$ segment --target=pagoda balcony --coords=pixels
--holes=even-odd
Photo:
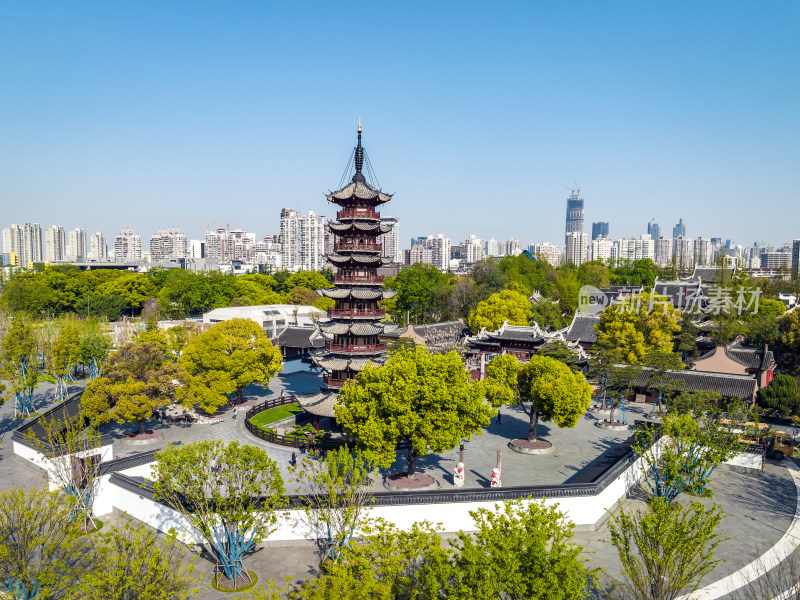
[[[359,218],[380,219],[380,213],[371,208],[358,208],[356,209],[344,209],[337,212],[337,219],[350,218]]]
[[[343,241],[336,244],[335,248],[337,252],[341,250],[355,250],[378,251],[382,250],[381,244],[373,241],[365,242],[351,242]]]
[[[383,284],[384,276],[372,275],[336,275],[334,281],[335,284],[344,283],[342,284],[351,283]]]
[[[347,378],[335,378],[329,375],[323,375],[323,384],[330,388],[341,388],[347,380]]]
[[[376,309],[334,309],[336,308],[328,310],[328,317],[367,317],[384,318],[386,313],[384,309],[380,308]]]
[[[367,344],[345,344],[327,343],[328,349],[332,352],[363,353],[371,353],[382,352],[387,349],[387,343]]]

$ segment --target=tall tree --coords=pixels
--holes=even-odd
[[[272,345],[264,329],[254,322],[247,319],[232,319],[217,324],[191,340],[186,346],[179,360],[179,364],[189,375],[188,385],[182,392],[182,397],[197,401],[206,412],[213,413],[218,407],[227,403],[227,395],[235,392],[237,402],[242,403],[244,386],[258,383],[266,387],[271,379],[282,369],[282,357],[280,351]]]
[[[673,352],[673,337],[680,329],[681,315],[665,297],[644,293],[635,295],[624,303],[613,305],[605,309],[596,328],[598,333],[597,348],[615,348],[619,350],[622,361],[631,364],[640,364],[645,355],[654,351]]]
[[[80,343],[79,348],[81,364],[87,369],[91,380],[102,374],[102,369],[112,347],[112,342],[109,335],[103,331],[99,322],[95,319],[91,318],[82,322],[80,336]]]
[[[197,578],[194,574],[195,566],[183,558],[183,545],[171,530],[162,541],[156,530],[142,524],[136,524],[128,519],[121,527],[114,527],[111,531],[99,533],[94,539],[94,544],[90,554],[92,566],[82,578],[78,587],[84,598],[101,598],[105,600],[186,600],[192,596]]]
[[[39,347],[34,328],[32,324],[23,319],[15,319],[10,327],[5,332],[0,350],[0,357],[3,379],[7,380],[10,385],[9,394],[13,394],[15,402],[15,412],[17,416],[29,416],[34,412],[33,395],[39,381],[40,373]]]
[[[397,295],[394,305],[396,320],[406,324],[406,315],[415,323],[425,323],[439,320],[443,307],[434,302],[433,290],[440,284],[449,284],[453,279],[452,275],[443,273],[431,264],[417,263],[411,266],[401,269],[397,276],[386,280],[385,287],[397,291]]]
[[[488,600],[499,598],[534,600],[576,600],[590,597],[597,569],[590,570],[581,556],[582,547],[572,541],[574,526],[556,506],[547,506],[544,501],[526,500],[506,501],[503,505],[495,505],[495,510],[480,509],[470,512],[477,530],[474,534],[458,532],[452,556],[454,578],[449,597]]]
[[[306,458],[295,468],[291,468],[304,489],[302,498],[305,503],[306,515],[322,539],[327,543],[326,560],[338,561],[341,557],[343,550],[350,545],[357,528],[364,518],[373,497],[369,489],[374,468],[358,451],[351,453],[346,446],[326,453],[322,458],[318,457]]]
[[[757,401],[760,406],[776,410],[780,414],[784,416],[800,414],[800,393],[798,390],[797,380],[792,376],[784,374],[779,374],[772,379],[769,385],[758,390],[757,395]]]
[[[72,372],[81,360],[80,344],[81,340],[81,324],[74,318],[61,319],[58,325],[57,336],[51,345],[50,354],[50,370],[56,381],[56,398],[63,401],[67,395],[67,384],[71,379]]]
[[[414,476],[417,457],[433,452],[442,452],[456,447],[461,440],[481,433],[481,428],[487,426],[497,411],[484,399],[483,387],[471,379],[457,353],[433,354],[423,347],[401,349],[391,355],[385,365],[380,367],[369,365],[340,391],[335,409],[337,420],[347,434],[357,438],[365,448],[364,455],[371,463],[387,468],[394,462],[396,445],[401,442],[409,443],[407,475]]]
[[[530,302],[527,297],[517,291],[506,290],[492,295],[486,300],[478,304],[477,308],[470,314],[468,322],[472,331],[476,333],[483,328],[490,330],[496,330],[506,322],[511,325],[528,325],[531,321],[533,313]]]
[[[696,590],[704,576],[709,573],[719,564],[720,560],[715,558],[715,550],[722,540],[716,529],[724,515],[716,505],[706,509],[701,503],[693,502],[689,508],[660,502],[651,502],[646,510],[635,513],[622,509],[609,523],[610,542],[617,550],[622,568],[622,578],[617,583],[615,598],[622,600],[675,600],[680,594]]]
[[[241,445],[236,441],[225,444],[219,441],[200,441],[180,447],[170,446],[156,454],[153,476],[155,496],[183,515],[202,536],[211,548],[220,569],[227,579],[242,584],[250,580],[243,567],[242,558],[274,530],[277,519],[276,511],[287,504],[282,479],[276,462],[270,458],[265,450],[249,445]]]
[[[0,494],[0,589],[13,600],[68,599],[88,566],[86,548],[71,521],[72,507],[58,493],[49,492],[42,487],[29,490],[13,489]]]
[[[514,355],[505,354],[491,361],[487,369],[486,394],[493,404],[517,404],[529,418],[528,441],[536,441],[538,437],[537,427],[539,421],[553,421],[560,427],[574,427],[591,404],[591,387],[581,373],[574,373],[569,367],[555,359],[543,356],[533,356],[527,363],[521,364]]]
[[[133,342],[125,345],[112,355],[108,363],[106,374],[88,383],[81,400],[83,414],[95,423],[101,424],[114,420],[120,423],[138,423],[140,432],[144,432],[144,421],[152,417],[155,411],[170,404],[175,397],[177,383],[183,378],[180,367],[168,361],[162,345],[155,342]]]

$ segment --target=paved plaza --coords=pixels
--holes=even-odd
[[[513,453],[507,447],[508,440],[527,435],[527,418],[513,407],[503,407],[501,424],[495,419],[482,435],[466,442],[466,487],[489,487],[488,477],[495,464],[497,450],[503,450],[503,486],[567,483],[603,454],[628,437],[629,433],[602,430],[594,425],[596,418],[587,414],[574,429],[562,430],[550,424],[540,425],[540,434],[554,444],[555,450],[549,455],[530,456]],[[713,499],[700,499],[704,503],[717,502],[726,513],[720,531],[727,539],[718,547],[718,555],[725,561],[703,581],[704,586],[729,575],[775,544],[789,528],[795,514],[797,501],[794,481],[785,464],[767,460],[763,473],[743,474],[724,466],[716,470],[712,478]],[[114,453],[118,456],[163,447],[169,443],[186,443],[199,439],[239,440],[265,448],[278,463],[287,479],[293,449],[273,445],[254,438],[244,427],[244,409],[235,421],[230,408],[222,413],[224,420],[217,424],[163,425],[152,419],[147,427],[163,431],[164,439],[141,446],[124,441],[114,442]],[[259,549],[245,560],[246,565],[263,579],[289,577],[296,581],[315,575],[319,557],[314,545]],[[42,472],[13,454],[9,433],[23,422],[13,418],[13,403],[7,401],[0,409],[0,488],[37,486],[43,483]],[[245,394],[248,400],[258,401],[273,394],[314,392],[319,388],[319,375],[308,370],[305,364],[297,362],[272,381],[268,391],[256,386],[248,388]],[[592,565],[604,568],[609,576],[618,576],[616,553],[605,540],[609,534],[604,523],[596,532],[576,532],[576,541],[583,546]],[[421,457],[418,462],[419,470],[432,475],[441,488],[452,488],[452,472],[458,457],[458,450],[435,456]],[[214,565],[207,554],[195,548],[187,550],[205,577],[197,596],[201,600],[216,600],[226,596],[207,585]],[[35,396],[37,409],[44,410],[53,403],[53,387],[43,383]],[[641,489],[634,489],[621,504],[627,508],[641,508],[645,495]],[[639,405],[627,410],[628,421],[641,417],[647,407]],[[136,426],[110,424],[108,431],[120,436]],[[400,455],[392,470],[405,469],[405,458]],[[379,481],[375,481],[374,490],[385,490]],[[103,520],[116,521],[120,515],[111,515]],[[692,499],[682,494],[679,501],[688,502]],[[72,386],[71,393],[80,387]]]

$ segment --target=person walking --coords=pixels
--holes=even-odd
[[[237,415],[237,407],[234,407],[233,412],[233,416],[232,414],[233,419],[236,419]]]

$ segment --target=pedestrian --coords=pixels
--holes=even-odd
[[[498,417],[497,415],[498,421],[498,425],[501,425],[501,413],[498,409]]]
[[[291,461],[292,466],[296,466],[296,453],[294,452],[292,452]]]
[[[233,419],[236,419],[237,415],[237,407],[234,407],[233,412]]]

